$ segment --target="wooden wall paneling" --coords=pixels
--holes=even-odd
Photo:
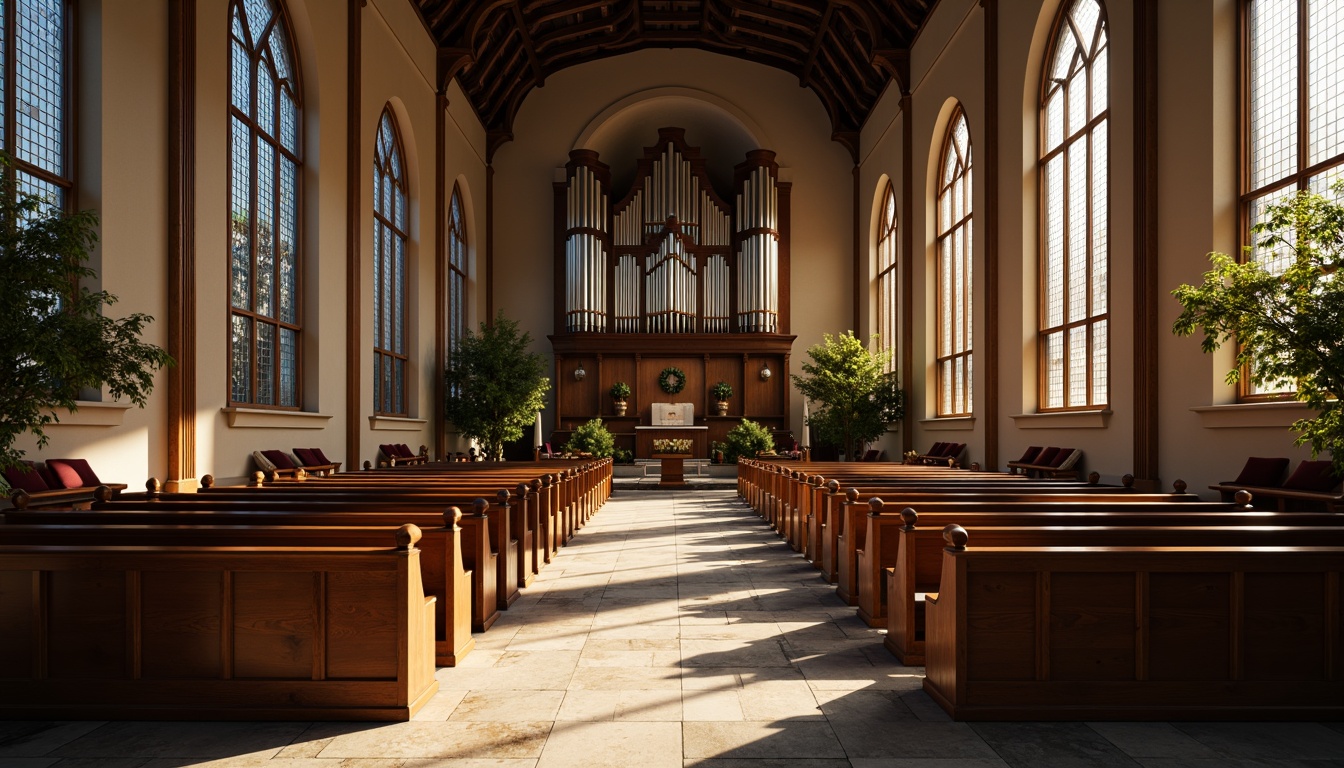
[[[1148,626],[1149,647],[1153,649],[1148,661],[1149,679],[1181,681],[1227,679],[1232,650],[1226,641],[1232,619],[1230,578],[1226,573],[1171,573],[1150,573],[1148,583]],[[1171,653],[1178,648],[1191,649],[1186,653]]]
[[[51,678],[116,679],[127,676],[126,578],[124,572],[84,571],[54,571],[47,575],[46,599],[50,629],[48,671]]]
[[[706,370],[706,416],[716,416],[717,412],[714,399],[708,395],[708,389],[721,381],[727,382],[734,389],[734,396],[728,400],[728,411],[726,417],[740,419],[743,412],[744,392],[741,382],[742,368],[733,357],[706,356],[705,362]]]
[[[148,571],[141,574],[141,616],[146,630],[142,636],[139,655],[143,677],[150,679],[188,679],[219,678],[224,676],[220,632],[223,622],[224,589],[220,573],[209,571],[172,573]]]
[[[233,574],[233,629],[234,675],[240,678],[308,679],[312,677],[318,616],[314,609],[318,601],[312,573],[304,571],[288,572],[252,572],[240,571]]]
[[[965,617],[968,646],[966,663],[971,678],[976,679],[988,674],[999,680],[1034,680],[1037,675],[1037,661],[1032,650],[1039,642],[1035,619],[1037,595],[1036,575],[1029,573],[976,573],[967,573],[967,593],[991,593],[997,596],[992,606],[980,602],[968,607]],[[1011,647],[995,642],[977,642],[977,635],[989,639],[1010,629],[1016,637],[1035,638],[1032,642],[1013,643]],[[931,654],[934,649],[931,643],[926,648]]]
[[[1068,573],[1054,572],[1051,579],[1050,642],[1049,666],[1051,679],[1068,680],[1135,680],[1136,637],[1132,629],[1139,623],[1136,615],[1135,580],[1130,573]]]
[[[396,589],[397,571],[383,571],[366,573],[334,571],[327,575],[325,604],[327,642],[326,676],[332,678],[360,679],[394,678],[398,676],[398,647],[400,630],[398,620],[398,604],[379,602],[378,595],[401,594]]]
[[[635,419],[640,415],[641,404],[634,386],[636,375],[636,363],[634,357],[624,356],[603,356],[603,370],[600,395],[602,404],[601,414],[615,417],[614,402],[610,395],[610,388],[617,382],[623,382],[631,387],[632,393],[627,399],[627,419]]]

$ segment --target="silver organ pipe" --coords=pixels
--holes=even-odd
[[[592,168],[574,161],[566,196],[567,206],[566,216],[567,230],[565,243],[567,283],[565,293],[567,330],[594,332],[607,330],[608,309],[606,305],[607,267],[605,236],[609,233],[606,214],[606,189]]]
[[[738,264],[738,331],[777,333],[779,307],[778,186],[770,167],[764,163],[772,162],[772,153],[758,152],[748,156],[756,162],[740,179],[737,231],[740,241]]]

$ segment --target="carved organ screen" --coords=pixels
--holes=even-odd
[[[564,253],[558,256],[557,332],[639,333],[660,334],[787,333],[787,184],[780,184],[773,151],[755,150],[735,170],[735,204],[728,203],[715,191],[699,148],[687,146],[682,129],[668,128],[659,131],[659,142],[638,160],[634,183],[624,198],[612,204],[609,167],[591,150],[573,150],[563,179],[556,184],[558,242]]]

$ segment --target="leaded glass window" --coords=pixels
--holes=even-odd
[[[447,311],[448,325],[447,334],[450,356],[465,335],[467,318],[467,284],[468,262],[466,221],[460,189],[455,185],[451,195],[448,220],[448,306]]]
[[[1285,202],[1301,189],[1324,194],[1344,172],[1344,54],[1339,41],[1344,40],[1344,5],[1336,0],[1248,0],[1245,16],[1246,56],[1244,97],[1250,100],[1243,110],[1246,167],[1242,171],[1241,213],[1244,245],[1253,245],[1252,227],[1264,220],[1268,205]],[[1288,380],[1257,387],[1244,375],[1240,396],[1248,400],[1288,398],[1295,386]],[[1283,271],[1289,264],[1291,252],[1264,253],[1257,250],[1254,254],[1273,272]]]
[[[1096,409],[1108,405],[1108,121],[1108,37],[1105,10],[1097,0],[1072,0],[1057,22],[1043,77],[1040,123],[1039,182],[1042,206],[1040,327],[1039,344],[1041,410]]]
[[[374,161],[374,205],[373,250],[374,272],[374,411],[380,414],[405,416],[407,412],[405,390],[409,355],[406,346],[407,244],[408,236],[407,183],[399,135],[391,112],[385,109],[378,127]]]
[[[877,249],[878,341],[882,349],[888,353],[887,372],[894,371],[897,364],[898,321],[897,316],[898,305],[897,204],[893,186],[888,182],[883,191],[878,211],[877,236]]]
[[[230,404],[300,408],[301,303],[300,267],[301,149],[299,140],[301,113],[297,69],[281,7],[271,0],[233,0],[230,5],[229,201],[230,302]]]
[[[937,317],[937,367],[938,416],[964,416],[972,413],[972,247],[973,243],[971,150],[969,132],[964,113],[958,106],[950,124],[944,144],[937,199]]]
[[[44,197],[56,208],[69,209],[73,182],[69,158],[70,75],[67,42],[70,32],[70,16],[66,0],[0,0],[0,116],[0,148],[9,158],[10,170],[19,191]]]

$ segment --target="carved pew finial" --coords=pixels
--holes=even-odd
[[[362,465],[364,470],[367,471],[372,469],[372,464],[370,460],[365,460]]]
[[[477,515],[484,515],[490,504],[488,500],[484,498],[478,498],[473,501],[473,512]]]
[[[838,492],[840,484],[839,484],[838,480],[832,479],[826,483],[826,487],[829,493],[834,493]]]
[[[1089,485],[1099,485],[1101,477],[1099,472],[1094,471],[1089,473],[1087,480]]]
[[[1173,483],[1173,491],[1177,494],[1184,494],[1187,490],[1187,483],[1182,479],[1177,478]]]
[[[155,496],[161,493],[162,489],[162,484],[157,478],[151,477],[146,481],[145,486],[147,494],[151,496]]]
[[[412,550],[422,537],[422,532],[416,525],[407,523],[402,525],[396,532],[395,537],[398,550]]]
[[[528,495],[531,486],[525,482],[519,482],[516,486],[514,493],[517,497],[524,498]]]
[[[252,473],[253,486],[259,487],[263,485],[265,477],[264,473],[260,471]]]
[[[506,489],[497,490],[496,496],[500,505],[506,507],[508,506],[511,495],[510,491]]]
[[[903,527],[904,530],[911,531],[915,529],[918,521],[918,513],[911,507],[906,507],[901,511],[900,515],[904,524]]]
[[[22,489],[15,489],[11,495],[11,503],[14,509],[19,510],[27,509],[31,501],[31,497],[29,493]]]
[[[846,500],[851,503],[856,502],[860,494],[857,488],[851,487],[846,492]]]
[[[458,506],[450,506],[446,511],[444,517],[445,527],[450,530],[456,530],[459,525],[463,514],[461,510]]]
[[[1253,508],[1252,502],[1253,498],[1253,494],[1249,491],[1243,489],[1236,492],[1234,498],[1236,504],[1241,507],[1248,509]]]
[[[812,485],[819,488],[822,487],[826,484],[826,480],[822,475],[818,474],[813,477],[813,481]]]
[[[94,489],[94,500],[97,502],[104,503],[110,501],[112,498],[112,491],[107,485],[100,485]]]
[[[206,474],[202,476],[200,483],[202,487],[207,489],[214,487],[216,480],[212,474]]]
[[[873,514],[880,514],[884,505],[884,501],[879,497],[872,497],[869,501],[870,512]]]
[[[1129,489],[1133,487],[1135,480],[1134,476],[1131,474],[1125,474],[1122,478],[1122,483],[1123,487]]]
[[[979,462],[972,462],[968,469],[972,472],[977,472],[981,471],[981,466]]]
[[[948,545],[948,549],[956,551],[965,551],[968,540],[968,533],[962,526],[955,524],[948,524],[943,530],[943,538]]]

